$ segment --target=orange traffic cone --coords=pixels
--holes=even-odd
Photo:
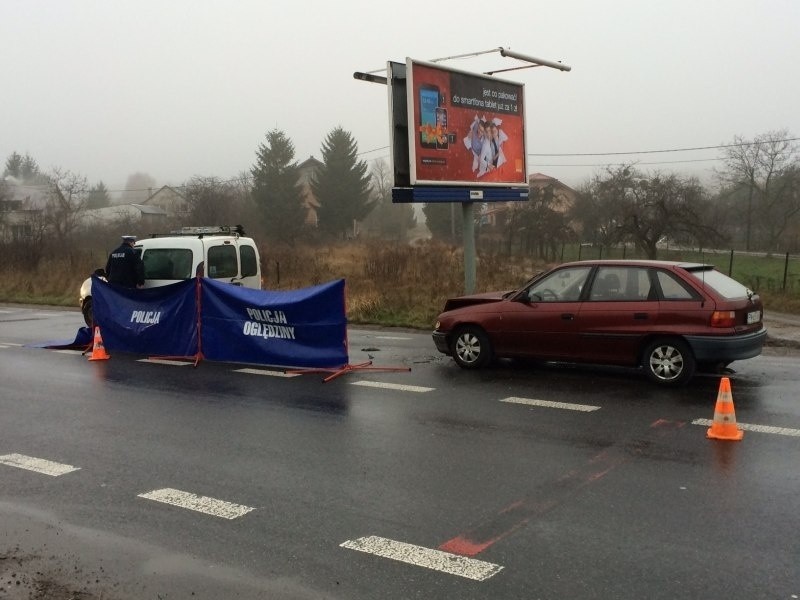
[[[91,355],[88,360],[92,361],[101,360],[107,360],[111,358],[105,350],[99,327],[96,325],[94,335],[93,346]]]
[[[727,440],[732,441],[739,441],[743,439],[744,432],[737,427],[735,414],[729,378],[724,376],[721,380],[712,425],[707,431],[707,437],[711,439]]]

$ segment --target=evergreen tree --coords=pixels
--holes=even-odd
[[[28,183],[43,183],[47,181],[46,177],[41,175],[37,161],[27,153],[23,156],[14,151],[7,159],[5,169],[3,175],[4,177],[9,175],[21,181]]]
[[[86,203],[86,209],[93,209],[104,208],[110,206],[110,198],[107,189],[101,180],[97,185],[93,186],[89,191],[88,197]]]
[[[254,179],[252,195],[258,211],[260,212],[267,235],[281,241],[292,243],[305,225],[306,210],[303,203],[303,191],[299,184],[299,172],[295,157],[294,143],[281,131],[276,129],[267,133],[266,142],[261,144],[257,152],[257,160],[251,171]]]
[[[321,148],[323,164],[311,180],[311,188],[320,206],[318,210],[319,226],[323,232],[343,237],[353,230],[356,221],[362,221],[374,207],[376,201],[371,198],[370,180],[367,163],[357,160],[357,145],[351,134],[338,126],[328,134]]]

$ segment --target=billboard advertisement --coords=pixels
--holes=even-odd
[[[527,186],[527,178],[524,117],[524,88],[522,84],[477,74],[459,71],[407,58],[407,100],[411,185]]]

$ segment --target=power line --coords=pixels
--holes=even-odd
[[[551,157],[599,156],[633,155],[693,151],[717,149],[723,149],[735,147],[741,147],[757,145],[766,143],[763,141],[755,141],[753,142],[744,142],[731,144],[707,146],[670,149],[650,150],[623,152],[583,153],[529,153],[528,156]],[[789,138],[778,140],[769,140],[769,143],[777,143],[798,141],[800,138]]]

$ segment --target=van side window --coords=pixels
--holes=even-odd
[[[241,270],[242,269],[241,277],[245,277],[256,276],[258,273],[258,265],[255,250],[252,246],[244,245],[240,247]]]
[[[236,252],[236,248],[230,244],[224,245],[213,246],[209,248],[208,253],[207,276],[211,278],[217,278],[238,277],[238,268]]]

